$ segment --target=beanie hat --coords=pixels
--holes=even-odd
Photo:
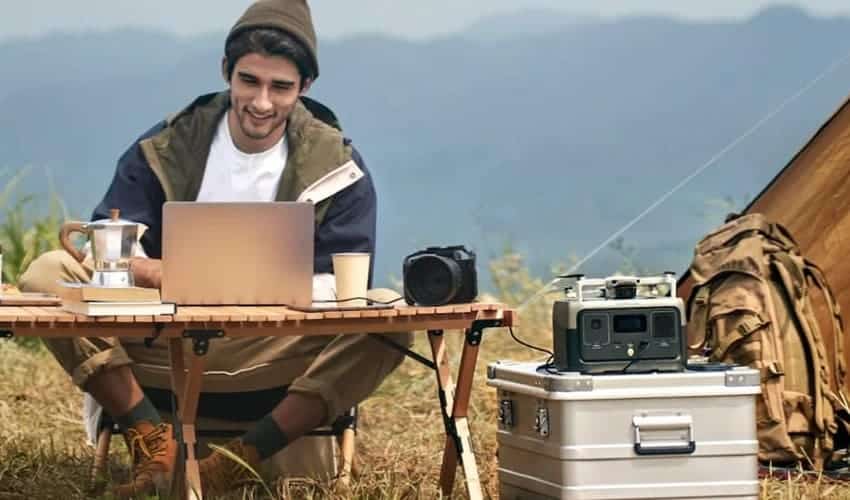
[[[264,28],[279,29],[291,35],[304,46],[308,54],[313,78],[318,77],[319,73],[317,54],[317,41],[312,21],[310,9],[306,0],[259,0],[252,4],[235,23],[227,37],[225,45],[238,34],[249,29]]]

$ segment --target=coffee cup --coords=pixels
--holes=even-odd
[[[332,260],[336,284],[337,305],[341,307],[367,307],[367,302],[365,298],[367,293],[370,263],[370,253],[345,252],[332,254]]]

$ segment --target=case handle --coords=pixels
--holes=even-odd
[[[634,451],[638,455],[693,454],[696,448],[694,436],[693,421],[691,415],[642,415],[633,417],[634,434]],[[687,431],[687,438],[683,441],[659,441],[651,444],[642,442],[641,430],[646,431],[664,430],[675,431]]]

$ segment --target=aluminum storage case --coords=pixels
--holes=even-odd
[[[758,371],[749,368],[622,375],[584,375],[572,372],[556,372],[539,369],[540,364],[499,361],[488,366],[488,384],[497,388],[500,498],[504,500],[558,499],[581,500],[647,499],[759,499],[755,403],[760,390]]]

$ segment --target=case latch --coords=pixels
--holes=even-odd
[[[512,400],[508,399],[502,399],[500,401],[498,413],[498,421],[501,426],[506,428],[510,428],[514,426],[513,404]]]
[[[536,412],[534,430],[542,437],[548,437],[550,430],[549,415],[548,408],[544,406],[542,402],[538,402],[538,406]]]

